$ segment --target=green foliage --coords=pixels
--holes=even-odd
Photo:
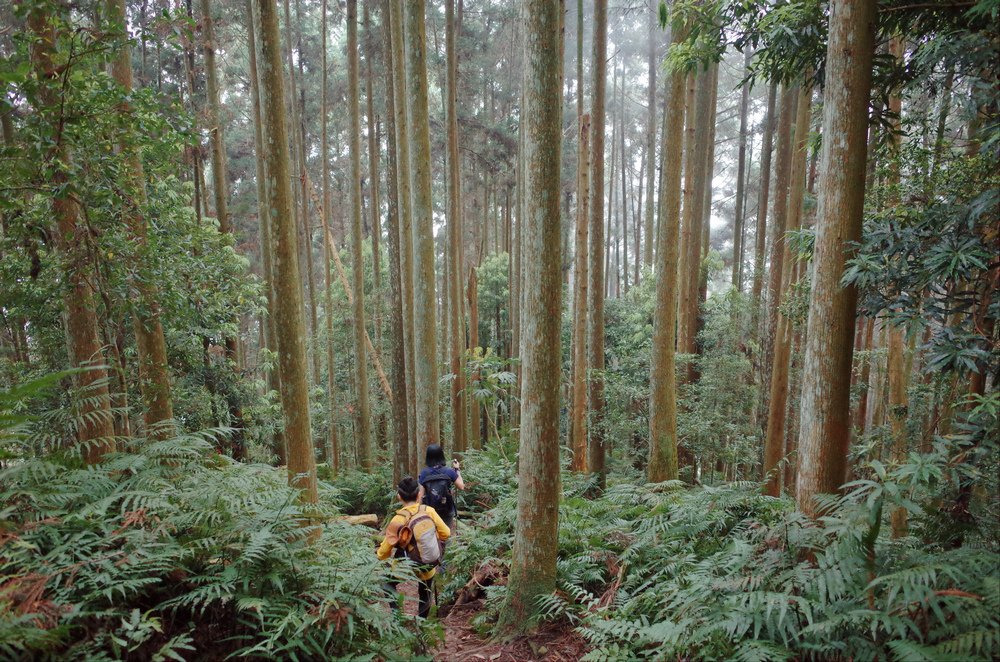
[[[318,508],[303,509],[281,469],[237,463],[212,451],[216,430],[156,441],[130,440],[123,452],[110,455],[102,464],[84,467],[72,449],[54,453],[43,459],[22,458],[0,471],[0,502],[3,506],[0,534],[0,655],[9,659],[183,659],[224,656],[313,659],[408,656],[418,644],[418,633],[388,609],[388,598],[379,589],[387,571],[374,559],[369,530],[338,521],[334,495],[325,490]],[[6,450],[20,427],[33,425],[12,414],[14,406],[39,393],[39,383],[0,396],[4,423],[1,439]]]

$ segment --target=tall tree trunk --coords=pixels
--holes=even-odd
[[[418,443],[416,432],[416,416],[414,322],[413,252],[410,155],[410,139],[405,82],[403,23],[402,3],[386,0],[386,6],[391,36],[391,70],[394,99],[394,113],[396,136],[401,288],[403,304],[403,334],[405,353],[408,453],[409,474],[416,475],[419,470]]]
[[[115,449],[113,416],[111,412],[106,370],[95,307],[96,303],[91,282],[96,269],[91,252],[88,248],[90,230],[80,222],[81,210],[79,204],[66,190],[71,178],[73,155],[59,128],[63,118],[58,116],[62,102],[60,88],[63,79],[56,66],[59,26],[65,25],[67,8],[62,2],[54,5],[55,16],[47,11],[45,6],[37,5],[28,10],[27,23],[34,36],[31,46],[31,64],[39,84],[35,92],[37,110],[52,114],[52,141],[47,156],[50,172],[50,183],[55,191],[52,197],[52,211],[55,222],[55,241],[64,282],[65,325],[70,366],[83,369],[76,376],[75,381],[81,395],[76,408],[77,436],[83,458],[89,465],[101,461],[104,455]]]
[[[256,41],[251,0],[246,0],[246,13],[249,55],[249,72],[254,120],[254,139],[256,163],[256,185],[260,248],[267,304],[267,312],[263,320],[266,344],[270,351],[278,352],[277,331],[275,322],[276,312],[273,248],[274,242],[268,210],[268,181],[264,158],[266,143],[264,136],[264,121],[260,98]],[[283,431],[279,430],[275,436],[275,447],[280,465],[287,465],[287,448]],[[280,370],[277,365],[268,370],[267,387],[269,392],[281,393],[280,378]]]
[[[594,83],[592,92],[590,182],[590,263],[588,269],[590,306],[587,331],[588,343],[588,367],[591,372],[588,409],[590,416],[588,430],[589,440],[588,469],[597,475],[602,489],[606,481],[604,419],[605,400],[603,371],[605,366],[605,331],[604,308],[605,299],[604,228],[604,211],[605,110],[607,45],[607,0],[594,0],[594,26],[592,58]]]
[[[170,380],[165,339],[160,318],[159,294],[155,279],[146,274],[130,280],[137,296],[133,311],[133,323],[136,340],[141,391],[144,405],[144,420],[147,434],[154,439],[169,438],[174,432],[174,428]],[[147,195],[144,171],[140,155],[133,142],[134,137],[130,133],[121,141],[121,148],[128,161],[125,186],[134,202],[125,205],[128,225],[138,248],[138,273],[147,272],[148,247],[146,217]],[[131,95],[133,88],[133,74],[130,49],[126,44],[117,53],[112,65],[113,78],[122,88],[126,95]],[[108,19],[127,35],[125,0],[108,0]],[[131,104],[126,100],[122,106],[122,113],[131,112]]]
[[[527,125],[525,148],[526,213],[524,220],[525,283],[521,430],[519,460],[518,505],[510,578],[500,620],[508,629],[521,629],[538,610],[537,599],[554,590],[558,544],[558,511],[561,489],[559,477],[559,447],[561,276],[560,190],[562,57],[560,48],[562,0],[526,0],[525,53],[526,60],[524,121]]]
[[[646,157],[646,187],[644,239],[642,263],[648,270],[653,267],[654,229],[654,205],[656,150],[656,95],[657,83],[656,79],[657,69],[655,36],[658,22],[658,3],[651,3],[651,7],[648,17],[648,61],[647,112]]]
[[[777,135],[776,162],[776,173],[774,197],[774,216],[771,228],[767,312],[763,339],[764,370],[762,384],[766,391],[770,386],[775,337],[777,332],[778,312],[782,281],[784,256],[782,248],[788,217],[788,197],[792,155],[793,125],[798,95],[798,87],[786,83],[782,88]]]
[[[208,0],[201,1],[203,35],[203,46],[206,76],[206,87],[212,151],[212,168],[215,211],[221,233],[233,236],[233,228],[229,218],[228,205],[228,183],[224,136],[221,118],[219,85],[215,57],[215,46],[214,25]],[[230,424],[234,431],[231,446],[234,458],[242,459],[245,453],[242,431],[242,408],[231,388],[227,386],[225,395],[231,419]],[[242,359],[239,349],[239,333],[234,337],[230,336],[224,339],[227,361],[238,376]]]
[[[764,473],[770,475],[765,486],[765,493],[771,496],[779,496],[781,489],[781,473],[777,468],[784,451],[786,431],[786,417],[789,389],[792,334],[791,321],[783,314],[779,317],[775,332],[768,415],[765,440]],[[790,177],[787,206],[787,231],[798,230],[801,220],[809,131],[809,112],[811,97],[811,88],[804,84],[795,95],[796,110],[794,136],[794,152],[791,156]],[[774,246],[774,253],[782,252],[782,271],[779,288],[775,295],[778,300],[793,286],[796,267],[786,238],[781,238]],[[780,185],[777,189],[777,195],[783,195]],[[778,216],[776,199],[776,224]]]
[[[907,421],[909,374],[905,338],[906,332],[905,327],[891,324],[888,329],[888,354],[887,359],[889,410],[889,416],[892,432],[892,461],[897,464],[905,463],[907,452]],[[900,164],[899,155],[900,139],[899,135],[902,104],[899,91],[895,91],[888,99],[888,107],[890,122],[888,134],[890,145],[890,165],[886,183],[889,191],[888,207],[893,208],[899,205]],[[907,511],[903,508],[895,508],[891,515],[891,531],[893,539],[904,537],[908,531]],[[904,48],[902,38],[897,35],[889,41],[889,53],[899,67],[903,66]]]
[[[682,71],[672,71],[667,79],[666,104],[664,111],[658,207],[657,244],[655,255],[656,298],[650,378],[650,410],[648,479],[651,483],[678,479],[677,419],[675,365],[676,323],[677,317],[679,240],[681,219],[681,171],[684,125],[685,75]],[[672,33],[671,44],[680,43],[687,35],[676,25]]]
[[[873,3],[831,0],[822,135],[838,139],[824,141],[820,169],[823,174],[819,195],[813,277],[803,371],[799,464],[796,499],[798,508],[809,515],[817,514],[816,494],[837,492],[846,477],[847,453],[850,437],[849,394],[857,289],[840,285],[846,261],[853,255],[852,242],[860,241],[863,215],[867,123],[871,82],[876,7]]]
[[[369,13],[369,3],[365,2],[363,8],[363,18],[366,41],[365,45],[366,111],[368,159],[370,187],[371,234],[373,281],[373,326],[377,351],[381,352],[381,269],[381,210],[379,190],[380,183],[379,168],[379,144],[378,119],[374,110],[374,85],[372,69],[372,62],[375,51]]]
[[[628,208],[629,198],[626,188],[629,171],[629,160],[626,154],[625,133],[626,120],[625,93],[626,82],[625,77],[625,69],[623,64],[622,78],[621,101],[620,105],[621,111],[620,149],[621,157],[621,215],[620,222],[621,236],[622,270],[623,288],[622,293],[627,293],[629,286],[628,230]]]
[[[323,206],[321,217],[323,232],[324,290],[324,312],[326,337],[328,426],[327,435],[327,458],[332,476],[336,476],[340,469],[340,442],[337,427],[336,368],[333,330],[333,312],[331,261],[331,243],[327,239],[329,233],[332,204],[332,191],[330,169],[328,116],[329,112],[329,94],[328,77],[329,59],[327,50],[328,20],[327,0],[322,0],[321,49],[322,55],[321,138],[321,157]],[[394,392],[401,394],[398,400],[402,400],[403,388]]]
[[[474,351],[480,347],[479,330],[478,281],[476,267],[472,267],[469,271],[468,288],[467,293],[469,310],[470,346]],[[470,419],[471,443],[474,448],[478,449],[482,447],[481,422],[481,405],[473,396],[470,400]],[[480,376],[477,371],[473,376],[473,381],[478,381]]]
[[[465,452],[467,445],[464,360],[465,342],[463,324],[464,319],[462,302],[464,263],[462,252],[464,241],[462,224],[460,192],[461,182],[460,175],[457,103],[458,70],[457,57],[457,27],[455,17],[455,0],[446,0],[447,91],[446,116],[447,121],[448,215],[448,233],[450,245],[450,273],[448,278],[451,304],[450,316],[451,348],[450,364],[453,377],[451,384],[451,401],[453,421],[453,443],[456,452]]]
[[[574,268],[574,313],[572,338],[573,354],[572,358],[571,445],[573,452],[571,467],[573,471],[586,472],[588,468],[587,457],[587,385],[588,381],[587,366],[588,270],[587,256],[588,246],[589,201],[588,194],[590,187],[589,172],[590,152],[589,147],[590,115],[582,115],[579,119],[578,191],[579,195],[576,223]]]
[[[289,483],[303,490],[302,499],[313,504],[317,501],[316,467],[311,432],[303,310],[289,171],[289,145],[284,102],[285,98],[276,0],[254,0],[254,15],[261,102],[266,129],[265,170],[268,174],[267,209],[275,242],[273,249],[275,288],[275,317],[281,378],[281,395],[288,455]]]
[[[414,385],[416,403],[416,439],[421,448],[438,443],[439,435],[437,340],[433,221],[432,184],[425,36],[425,0],[404,0],[405,59],[408,127],[410,138],[409,168],[412,179],[411,194],[411,206],[413,229],[414,343],[415,354]]]
[[[738,292],[742,292],[742,270],[744,211],[744,192],[746,184],[746,153],[749,95],[749,82],[745,81],[741,87],[740,109],[737,168],[737,180],[734,222],[733,263],[731,283]],[[744,55],[744,75],[748,74],[752,56],[752,49],[746,45]]]
[[[368,471],[372,468],[371,419],[368,388],[368,376],[365,346],[364,267],[362,241],[361,143],[359,85],[357,0],[347,0],[347,38],[349,119],[350,123],[349,144],[351,166],[351,225],[352,247],[352,272],[354,284],[353,317],[355,356],[356,420],[356,452],[361,469]]]
[[[763,306],[762,296],[766,247],[767,217],[769,199],[775,110],[777,91],[777,82],[772,82],[769,86],[762,141],[761,154],[759,192],[755,236],[754,270],[752,286],[753,317],[751,328],[758,329],[760,316]]]

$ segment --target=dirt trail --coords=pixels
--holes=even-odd
[[[470,622],[482,607],[482,600],[476,600],[469,603],[452,607],[441,621],[444,631],[444,641],[433,650],[433,659],[440,662],[478,661],[487,662],[516,662],[529,661],[552,662],[568,662],[578,660],[588,649],[583,638],[566,623],[547,624],[531,635],[506,642],[493,642],[481,637]],[[399,585],[399,590],[406,596],[404,608],[407,614],[417,615],[417,590],[415,581]]]

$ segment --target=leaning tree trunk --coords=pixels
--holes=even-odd
[[[813,516],[819,511],[814,496],[837,491],[845,480],[850,432],[849,404],[857,289],[840,284],[845,264],[854,252],[852,245],[861,239],[869,98],[871,89],[874,33],[876,8],[874,3],[831,0],[822,136],[832,138],[824,141],[820,169],[824,176],[819,193],[813,277],[803,371],[800,433],[798,446],[799,462],[796,499],[799,510]]]
[[[92,240],[88,226],[81,223],[81,210],[79,204],[68,192],[72,166],[72,151],[57,128],[60,119],[62,77],[56,66],[59,25],[65,25],[65,17],[52,15],[39,4],[29,9],[27,21],[34,38],[31,44],[31,62],[38,84],[35,93],[36,110],[52,115],[52,143],[46,156],[53,190],[52,212],[55,223],[55,242],[63,279],[66,333],[70,366],[83,369],[75,376],[76,385],[82,395],[76,408],[77,436],[84,460],[90,464],[100,462],[104,455],[115,449],[113,416],[111,412],[108,376],[102,351],[92,280],[96,270],[88,245]],[[67,8],[62,3],[55,3],[55,10],[62,14]]]
[[[130,280],[137,296],[133,310],[133,318],[146,432],[152,439],[163,439],[172,436],[174,428],[170,380],[165,339],[160,318],[159,294],[155,279],[147,273]],[[146,261],[149,257],[147,236],[146,207],[148,203],[144,170],[139,152],[133,142],[134,136],[129,132],[121,142],[121,149],[128,162],[125,187],[134,202],[125,205],[128,225],[138,249],[138,272],[148,271]],[[117,53],[112,65],[113,77],[127,95],[131,95],[133,88],[133,73],[130,49],[124,45]],[[108,0],[108,19],[127,33],[125,0]],[[126,114],[131,113],[131,104],[124,100],[121,111]]]
[[[356,452],[362,470],[370,471],[372,467],[371,420],[368,387],[368,376],[365,343],[366,336],[365,321],[364,265],[363,261],[361,167],[358,42],[357,19],[357,0],[347,0],[347,33],[349,128],[349,146],[351,169],[351,208],[352,272],[354,284],[353,311],[353,321],[355,356],[355,381],[357,410],[356,441]]]
[[[316,467],[311,432],[304,321],[289,169],[290,155],[285,110],[285,100],[277,10],[274,0],[254,0],[254,17],[261,102],[265,124],[265,170],[268,174],[267,198],[267,213],[272,223],[275,288],[275,317],[281,378],[281,395],[288,455],[289,483],[303,490],[302,499],[313,504],[317,501]]]
[[[414,379],[416,428],[416,442],[419,448],[438,443],[439,431],[437,341],[433,216],[432,182],[425,33],[425,0],[404,0],[404,28],[406,99],[408,127],[410,137],[409,168],[411,179],[411,210],[413,228],[414,348],[415,352]]]
[[[525,211],[523,237],[525,276],[522,352],[521,430],[519,460],[518,506],[510,576],[500,619],[501,627],[522,630],[538,610],[538,598],[554,590],[558,547],[558,510],[560,497],[559,458],[561,274],[560,188],[562,59],[560,54],[562,0],[527,0],[525,34],[525,101],[523,119],[525,123]]]
[[[675,365],[675,351],[677,314],[679,241],[681,217],[681,171],[684,125],[684,91],[686,76],[682,71],[672,71],[667,79],[666,104],[664,113],[657,229],[657,244],[655,253],[656,303],[654,310],[654,333],[650,377],[650,410],[648,479],[651,483],[678,479],[677,416]],[[680,43],[687,36],[675,25],[671,43]]]
[[[588,409],[590,413],[588,467],[591,473],[596,473],[602,488],[606,482],[604,421],[605,400],[603,371],[605,366],[605,330],[604,309],[605,297],[604,230],[603,215],[604,211],[605,113],[607,42],[607,0],[594,0],[594,26],[592,58],[594,79],[592,97],[590,178],[591,182],[590,199],[589,291],[590,305],[587,333],[588,339],[588,365],[590,372]]]

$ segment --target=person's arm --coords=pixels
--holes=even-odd
[[[434,508],[428,507],[428,513],[435,525],[439,540],[443,542],[449,538],[451,534],[451,530],[442,520]]]
[[[390,557],[398,540],[398,532],[400,524],[397,520],[398,516],[394,516],[386,530],[385,536],[376,553],[379,560],[385,560]]]
[[[452,464],[452,469],[455,474],[453,478],[453,483],[456,489],[464,491],[465,489],[465,485],[460,472],[460,463],[455,459]]]

